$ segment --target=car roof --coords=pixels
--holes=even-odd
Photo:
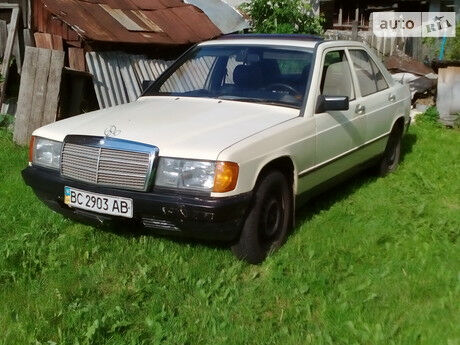
[[[213,40],[207,41],[199,44],[199,46],[210,45],[274,45],[281,46],[302,47],[312,49],[316,46],[317,43],[323,41],[322,37],[310,35],[298,35],[276,34],[233,34],[229,35],[225,35]]]
[[[272,45],[293,46],[313,49],[319,44],[324,43],[328,43],[328,45],[341,46],[362,45],[361,43],[354,41],[330,40],[326,40],[320,36],[303,34],[228,34],[230,35],[225,35],[213,40],[203,42],[199,44],[200,46],[207,45]]]
[[[302,34],[231,34],[227,35],[224,35],[216,39],[219,40],[226,40],[230,39],[234,40],[241,39],[264,39],[285,40],[308,41],[320,41],[325,40],[321,37],[316,35]]]

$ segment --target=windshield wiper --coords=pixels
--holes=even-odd
[[[242,97],[226,95],[221,95],[223,96],[218,96],[214,98],[241,102],[262,103],[260,104],[274,105],[285,106],[298,109],[300,107],[293,104],[285,102],[271,100],[269,99],[265,99],[246,97]]]

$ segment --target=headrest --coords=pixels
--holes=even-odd
[[[239,65],[235,67],[233,74],[233,80],[236,86],[243,88],[260,87],[258,86],[262,85],[263,79],[262,71],[258,65]]]
[[[347,61],[340,62],[334,63],[327,67],[324,83],[323,90],[323,95],[332,96],[347,96],[351,99],[355,98],[354,97],[350,71],[350,69]]]

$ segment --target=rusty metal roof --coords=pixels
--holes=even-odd
[[[186,4],[181,0],[41,0],[47,10],[78,33],[82,37],[89,40],[108,42],[155,44],[185,44],[194,43],[220,36],[222,33],[204,12],[192,5]]]

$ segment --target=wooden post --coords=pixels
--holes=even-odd
[[[352,26],[352,37],[351,35],[352,40],[357,41],[358,39],[358,21],[354,20],[356,21],[353,21]]]
[[[2,58],[6,47],[6,43],[8,35],[7,22],[3,20],[0,20],[0,54]]]
[[[3,59],[2,67],[0,72],[2,77],[3,77],[3,81],[0,85],[0,104],[3,104],[3,99],[4,97],[6,84],[9,72],[9,63],[12,53],[15,35],[17,29],[19,12],[20,10],[18,5],[11,4],[5,5],[7,4],[0,4],[0,9],[8,8],[13,10],[12,11],[10,22],[10,26],[4,54]]]

